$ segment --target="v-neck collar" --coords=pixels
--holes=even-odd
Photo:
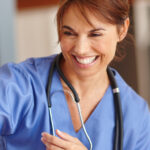
[[[106,91],[100,102],[98,104],[94,110],[88,118],[84,124],[87,129],[89,128],[89,131],[91,127],[92,129],[94,126],[93,127],[90,125],[93,120],[99,120],[99,118],[98,114],[102,114],[100,113],[102,112],[104,108],[103,105],[107,105],[105,104],[109,102],[106,101],[109,101],[108,95],[110,94],[111,88],[110,86],[109,86]],[[83,128],[81,127],[78,132],[75,133],[80,134],[80,132],[83,132]]]
[[[66,99],[65,95],[63,91],[63,87],[61,82],[60,79],[59,75],[55,69],[54,73],[53,77],[54,76],[52,84],[52,88],[51,93],[53,93],[52,104],[52,111],[54,124],[55,130],[58,129],[71,135],[75,137],[85,136],[83,132],[84,132],[82,127],[76,132],[74,129],[74,128],[71,116]],[[90,134],[92,128],[94,128],[95,124],[95,120],[104,120],[99,118],[99,117],[103,117],[99,115],[103,114],[104,115],[105,110],[103,109],[108,109],[107,106],[109,102],[109,100],[111,100],[113,99],[109,97],[111,96],[112,98],[111,86],[109,86],[100,102],[98,104],[95,109],[86,121],[84,125],[85,125],[86,128],[88,133]]]

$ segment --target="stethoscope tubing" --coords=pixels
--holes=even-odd
[[[76,91],[69,81],[67,79],[61,70],[59,66],[60,62],[60,58],[62,57],[62,53],[56,57],[56,67],[59,74],[64,81],[70,89],[72,92],[75,98],[75,101],[78,103],[80,100],[78,95]]]
[[[116,125],[115,134],[116,137],[114,141],[114,150],[118,150],[116,149],[122,150],[123,148],[123,126],[122,111],[122,107],[120,101],[121,101],[120,98],[120,93],[117,83],[113,74],[113,73],[109,67],[108,66],[107,70],[111,85],[113,92],[114,99],[115,115],[115,121]]]
[[[46,92],[48,105],[49,108],[52,107],[50,94],[52,82],[52,78],[55,67],[56,61],[56,60],[55,58],[51,64],[49,72],[47,84],[46,88]]]
[[[114,98],[115,117],[115,136],[114,141],[113,150],[122,150],[123,148],[123,125],[122,110],[120,98],[120,92],[116,81],[112,70],[108,66],[107,71],[108,75],[112,89]],[[52,107],[50,95],[51,86],[52,82],[52,78],[55,67],[56,68],[60,76],[70,89],[72,92],[74,96],[76,103],[79,103],[80,100],[76,91],[72,85],[69,82],[61,70],[60,65],[59,67],[61,56],[62,58],[62,53],[61,53],[59,54],[58,54],[52,63],[51,67],[50,68],[48,79],[46,91],[47,97],[48,107],[50,108]],[[50,120],[52,126],[53,124],[52,118],[51,117]],[[52,132],[54,132],[53,130]]]

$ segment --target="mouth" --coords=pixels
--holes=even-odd
[[[98,56],[82,57],[74,56],[73,56],[78,63],[82,65],[89,65],[94,63],[98,57]]]

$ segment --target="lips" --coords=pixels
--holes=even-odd
[[[96,60],[97,56],[87,57],[83,58],[75,56],[74,57],[78,63],[85,65],[91,64],[92,63]]]

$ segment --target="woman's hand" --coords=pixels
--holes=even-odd
[[[61,138],[56,137],[44,132],[43,134],[42,132],[42,137],[41,139],[44,144],[45,144],[46,148],[46,150],[87,150],[87,149],[78,139],[71,136],[66,133],[62,132],[58,130],[56,130],[56,134]]]

